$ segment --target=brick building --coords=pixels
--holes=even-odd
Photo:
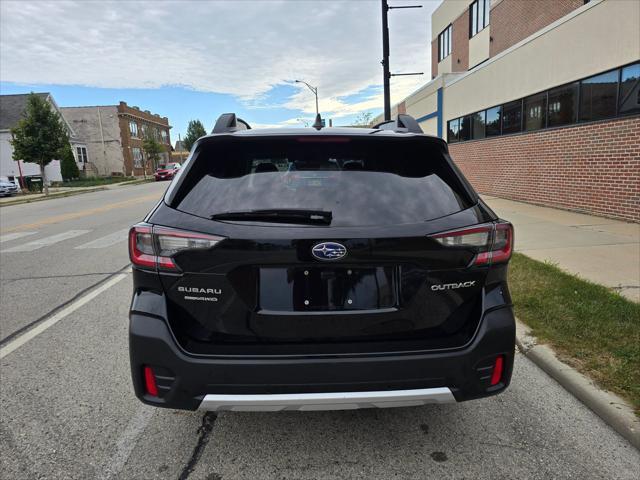
[[[603,0],[444,0],[432,15],[432,80],[394,107],[393,113],[406,112],[417,118],[425,132],[448,139],[452,157],[480,193],[640,222],[640,21],[640,1]]]
[[[144,138],[148,135],[154,137],[162,146],[165,151],[161,155],[160,163],[169,161],[171,149],[170,138],[170,125],[167,117],[161,117],[148,111],[143,111],[122,101],[117,105],[73,107],[65,107],[60,109],[63,116],[75,131],[77,136],[86,144],[85,161],[81,168],[87,176],[105,176],[116,175],[139,176],[152,174],[155,167],[147,159],[143,147]]]
[[[143,147],[144,138],[148,135],[152,135],[164,148],[165,152],[161,154],[160,163],[166,163],[170,161],[171,144],[170,139],[170,125],[167,117],[161,117],[146,110],[142,111],[135,106],[131,107],[124,102],[120,102],[117,108],[118,113],[124,159],[125,171],[137,176],[145,174],[153,173],[155,167],[147,159]]]

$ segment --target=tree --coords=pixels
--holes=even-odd
[[[184,138],[183,143],[186,150],[189,151],[197,139],[203,136],[207,135],[206,129],[200,120],[191,120],[188,125],[187,132]]]
[[[361,112],[356,119],[353,124],[355,126],[359,126],[366,127],[370,125],[372,120],[372,113],[370,112]]]
[[[80,175],[78,167],[71,148],[71,146],[68,142],[67,144],[62,150],[60,154],[61,161],[60,163],[61,169],[61,173],[63,180],[67,181],[79,178]]]
[[[162,145],[158,142],[154,136],[150,133],[144,138],[143,145],[143,149],[147,156],[147,160],[151,162],[154,170],[157,168],[158,161],[160,157],[160,154],[164,152],[165,150]],[[145,172],[146,174],[146,167]]]
[[[27,99],[26,109],[23,117],[12,130],[13,160],[39,164],[44,187],[45,196],[49,194],[45,170],[45,166],[55,159],[59,158],[61,151],[69,143],[67,131],[63,125],[59,115],[52,108],[48,101],[32,92]]]

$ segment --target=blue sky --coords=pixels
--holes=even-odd
[[[253,125],[276,125],[289,120],[300,118],[293,126],[304,126],[303,119],[313,121],[313,116],[300,110],[280,107],[298,90],[291,87],[277,87],[268,92],[264,97],[254,101],[244,101],[230,94],[202,92],[182,87],[161,87],[152,89],[112,88],[100,88],[70,85],[20,84],[9,82],[0,82],[0,94],[10,94],[36,92],[50,92],[59,107],[101,105],[115,105],[124,100],[131,106],[138,106],[142,109],[168,117],[172,126],[171,135],[172,144],[178,139],[178,134],[184,136],[189,120],[200,119],[209,131],[221,113],[234,112]],[[357,116],[355,115],[338,118],[338,123],[347,124]],[[379,109],[371,109],[377,114]]]
[[[122,101],[168,117],[172,126],[172,141],[184,134],[189,119],[200,119],[209,130],[220,113],[235,112],[254,126],[303,126],[303,121],[314,119],[315,97],[304,85],[292,83],[297,78],[318,86],[321,112],[336,125],[347,125],[364,112],[377,114],[382,110],[380,0],[329,0],[157,1],[1,0],[0,7],[0,94],[49,91],[60,106],[112,105]],[[390,4],[423,4],[423,9],[390,11],[391,67],[394,72],[425,71],[425,77],[395,77],[392,81],[392,102],[398,102],[428,80],[430,64],[430,16],[441,0],[390,0]]]

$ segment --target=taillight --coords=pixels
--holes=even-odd
[[[445,247],[467,249],[475,250],[476,254],[472,263],[474,265],[483,265],[507,262],[511,256],[513,245],[513,228],[511,224],[507,222],[500,223],[481,225],[433,235],[429,236]]]
[[[223,237],[162,227],[143,225],[136,225],[129,231],[129,250],[131,262],[137,266],[148,268],[168,270],[178,270],[173,258],[178,252],[189,250],[203,250],[211,248],[221,241]]]

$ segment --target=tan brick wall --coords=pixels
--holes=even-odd
[[[435,78],[438,74],[438,40],[436,36],[436,39],[432,41],[431,46],[431,79]]]
[[[468,9],[452,23],[452,72],[463,72],[469,69],[469,11]]]
[[[490,57],[494,56],[583,5],[585,0],[503,0],[491,8],[490,17],[491,38],[490,51]]]
[[[636,222],[640,222],[640,116],[626,118],[475,141],[471,141],[450,145],[451,156],[478,192],[510,199],[589,213]]]

